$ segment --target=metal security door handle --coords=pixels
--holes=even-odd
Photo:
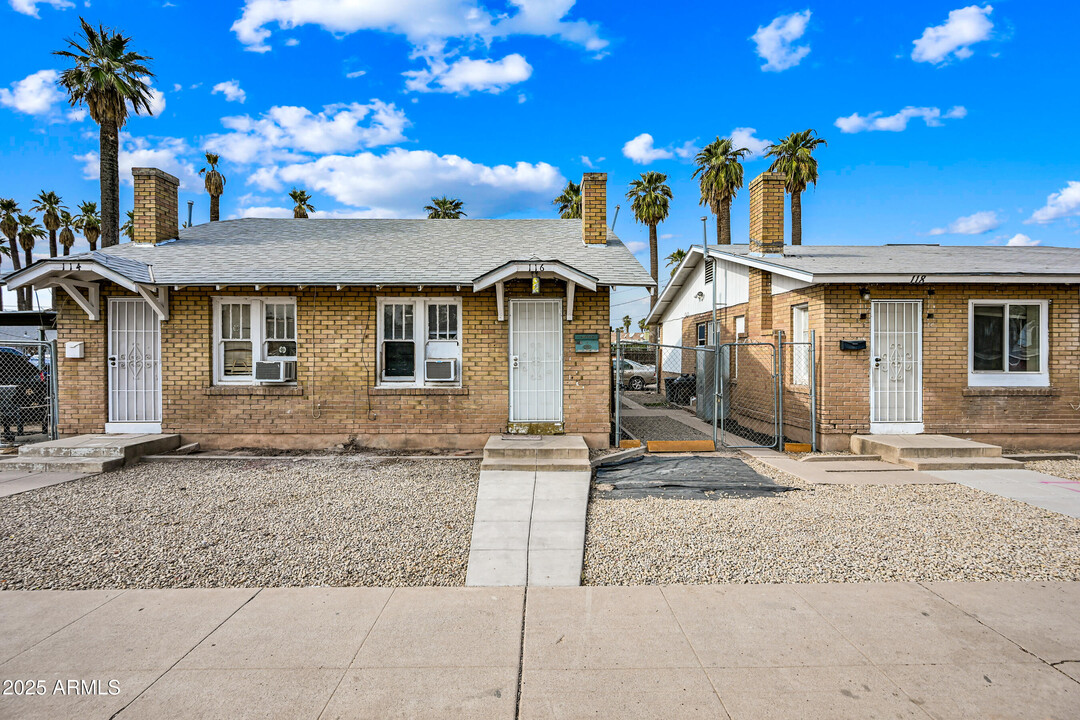
[[[115,355],[111,355],[107,357],[110,368],[111,367],[116,367],[117,363],[117,356]]]
[[[511,368],[516,369],[519,367],[519,357],[515,355],[511,357]]]
[[[876,369],[880,368],[882,363],[883,359],[882,357],[874,357],[873,360],[874,365],[872,366]]]

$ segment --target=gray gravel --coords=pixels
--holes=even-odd
[[[712,440],[712,437],[672,418],[659,415],[655,416],[623,417],[621,419],[623,429],[630,432],[637,438],[644,440]]]
[[[403,586],[464,584],[479,473],[478,461],[403,460],[374,458],[299,462],[285,460],[221,461],[181,461],[138,465],[128,469],[0,499],[0,589],[157,588],[263,586]]]
[[[746,464],[783,484],[800,488],[772,498],[701,500],[646,499],[642,500],[592,500],[589,505],[584,572],[586,585],[897,581],[1080,580],[1080,520],[958,485],[860,486],[812,486],[749,459]]]
[[[1026,463],[1026,468],[1034,471],[1043,473],[1066,479],[1080,481],[1080,460],[1044,460]]]

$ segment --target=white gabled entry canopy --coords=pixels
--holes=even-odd
[[[597,287],[597,278],[580,271],[558,260],[533,259],[511,261],[497,267],[473,280],[473,292],[479,292],[494,286],[496,290],[499,322],[505,320],[504,288],[507,281],[518,279],[530,279],[535,276],[544,279],[558,279],[567,283],[566,321],[573,321],[574,294],[576,286],[580,285],[590,291],[595,291]]]

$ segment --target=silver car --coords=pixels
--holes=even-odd
[[[636,391],[642,390],[648,385],[656,383],[656,374],[655,367],[651,365],[646,365],[627,359],[622,359],[621,386]],[[617,360],[613,360],[613,367],[615,367]]]

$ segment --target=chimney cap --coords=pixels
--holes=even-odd
[[[133,177],[148,176],[157,177],[177,185],[180,183],[179,179],[173,175],[158,168],[146,167],[132,167],[132,173]]]

